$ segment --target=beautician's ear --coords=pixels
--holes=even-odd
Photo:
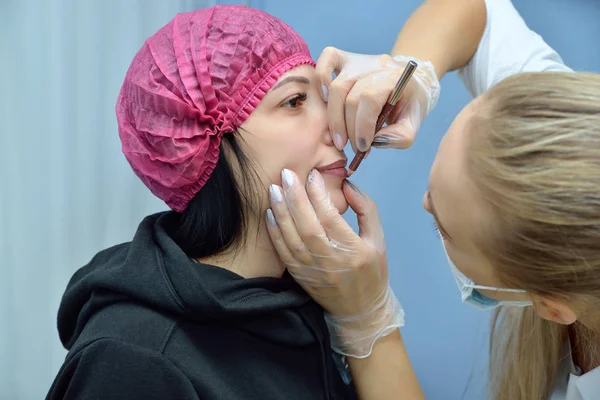
[[[577,320],[577,316],[573,309],[568,304],[565,300],[560,300],[552,297],[544,296],[539,296],[535,295],[533,301],[534,307],[537,313],[543,318],[550,321],[565,325],[573,324]]]

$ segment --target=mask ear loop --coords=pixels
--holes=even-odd
[[[516,293],[527,293],[527,291],[518,289],[502,288],[498,288],[487,286],[480,285],[476,285],[457,268],[450,258],[446,250],[445,245],[442,238],[442,246],[448,262],[450,266],[453,273],[455,279],[459,284],[459,288],[461,292],[461,297],[464,302],[468,297],[472,295],[473,290],[479,289],[483,290],[498,291]],[[462,289],[469,289],[465,290]]]
[[[465,276],[456,266],[452,261],[447,253],[444,244],[442,240],[442,245],[448,261],[450,266],[454,273],[455,278],[461,281],[462,285],[465,287],[473,289],[480,289],[494,291],[498,291],[518,293],[526,293],[525,290],[505,288],[499,288],[474,284],[471,279]]]
[[[471,285],[470,287],[474,289],[478,289],[494,291],[510,292],[517,293],[526,293],[526,291],[524,290],[517,289],[503,288],[499,288],[487,286],[477,285]]]

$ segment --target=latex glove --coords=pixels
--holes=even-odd
[[[316,169],[311,172],[306,188],[292,171],[284,170],[282,174],[283,188],[276,185],[270,186],[271,209],[267,211],[267,226],[272,241],[282,261],[296,281],[305,289],[308,294],[326,310],[325,318],[330,332],[332,348],[338,353],[354,357],[363,358],[369,355],[376,340],[404,325],[404,312],[388,283],[388,275],[384,235],[375,203],[346,180],[343,190],[349,204],[357,214],[360,230],[359,235],[348,225],[331,202],[322,177]]]
[[[366,55],[346,52],[329,46],[322,53],[317,62],[316,70],[321,80],[322,97],[327,102],[329,125],[336,147],[341,151],[349,139],[354,151],[368,151],[373,142],[373,147],[404,149],[410,147],[424,118],[436,105],[440,92],[440,84],[432,64],[408,56]],[[386,120],[387,126],[380,130],[375,137],[376,122],[390,94],[395,87],[409,60],[414,60],[418,65],[401,99]],[[338,77],[332,78],[334,72]]]

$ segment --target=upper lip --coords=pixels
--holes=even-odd
[[[341,168],[346,168],[347,161],[346,157],[341,159],[333,163],[329,164],[328,165],[316,168],[318,171],[322,171]]]

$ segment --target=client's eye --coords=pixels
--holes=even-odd
[[[293,109],[299,107],[307,98],[307,94],[305,93],[299,93],[290,98],[283,103],[283,106],[288,108],[292,108]]]

